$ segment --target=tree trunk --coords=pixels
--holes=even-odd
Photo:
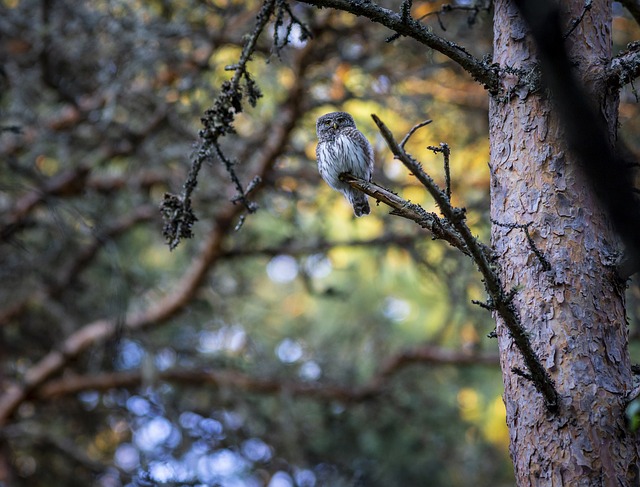
[[[577,162],[565,147],[563,130],[543,89],[532,93],[526,83],[518,85],[518,75],[506,73],[503,79],[504,92],[492,97],[490,108],[491,170],[491,214],[494,222],[527,224],[536,245],[553,267],[546,272],[521,231],[494,224],[491,237],[506,290],[516,288],[514,303],[536,353],[554,381],[560,397],[559,413],[550,413],[531,383],[512,368],[524,369],[521,355],[499,318],[497,330],[503,374],[511,453],[518,485],[615,486],[639,485],[637,436],[626,427],[624,415],[626,393],[632,388],[623,287],[613,265],[620,247],[607,218],[579,170]],[[577,76],[586,86],[615,139],[618,99],[604,87],[604,70],[611,57],[611,2],[595,0],[591,9],[565,42]],[[495,0],[494,61],[504,68],[530,70],[536,66],[535,49],[521,18],[510,0]],[[566,11],[564,28],[568,33],[571,19],[580,17],[585,2],[573,0],[561,3]]]

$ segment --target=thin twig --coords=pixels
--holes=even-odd
[[[319,8],[331,8],[367,18],[372,21],[385,26],[396,33],[387,40],[388,42],[401,36],[410,37],[450,58],[468,72],[473,78],[481,83],[491,92],[497,92],[499,88],[499,76],[490,64],[474,57],[462,46],[436,35],[426,26],[412,18],[403,20],[402,15],[396,12],[382,7],[370,1],[336,0],[298,0],[302,3],[313,5]]]
[[[433,122],[430,118],[418,124],[411,128],[411,129],[405,136],[402,140],[400,144],[400,147],[404,149],[405,144],[406,144],[412,135],[419,129]]]
[[[566,40],[574,31],[577,27],[583,20],[586,13],[591,10],[592,6],[592,0],[586,0],[582,11],[580,16],[571,22],[571,26],[568,32],[563,36],[563,40]]]
[[[403,0],[401,7],[402,22],[407,23],[411,17],[412,0]]]
[[[520,368],[518,367],[512,367],[511,370],[513,373],[517,375],[530,381],[535,383],[533,376],[531,374],[527,373]]]
[[[552,269],[551,265],[544,255],[537,247],[529,231],[529,227],[534,223],[530,222],[526,224],[504,223],[499,222],[491,219],[491,223],[501,227],[512,229],[519,229],[523,230],[529,246],[532,251],[536,256],[541,264],[544,271],[549,271]]]
[[[469,26],[472,26],[475,22],[477,16],[481,10],[491,11],[489,6],[484,7],[480,7],[476,5],[472,6],[455,5],[445,4],[438,10],[432,11],[425,14],[418,18],[417,20],[422,20],[435,14],[441,27],[445,32],[446,30],[441,19],[441,15],[447,13],[455,11],[466,11],[471,12],[467,21]]]
[[[477,300],[472,300],[471,302],[476,305],[484,309],[489,311],[493,311],[497,308],[492,303],[488,302],[484,302]]]
[[[444,163],[445,183],[445,192],[450,200],[451,194],[451,186],[450,167],[449,163],[450,159],[450,151],[449,146],[445,143],[440,143],[443,148]]]
[[[431,150],[435,153],[440,152],[443,154],[444,162],[445,188],[445,192],[450,201],[451,195],[451,188],[450,165],[450,149],[448,144],[441,142],[439,147],[433,146],[428,146],[427,149]]]

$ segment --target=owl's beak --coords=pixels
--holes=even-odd
[[[334,122],[332,125],[333,129],[336,130],[338,129],[338,127],[337,123]]]

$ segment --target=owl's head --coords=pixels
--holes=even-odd
[[[342,129],[349,127],[355,128],[356,126],[354,120],[351,115],[345,112],[331,112],[319,117],[316,124],[316,129],[318,137],[325,136],[332,136],[339,132]]]

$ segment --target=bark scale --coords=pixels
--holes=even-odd
[[[498,258],[499,272],[506,290],[517,288],[514,303],[536,353],[554,381],[560,398],[559,413],[549,414],[531,382],[511,370],[516,367],[524,370],[521,355],[498,316],[497,328],[505,392],[504,397],[510,434],[510,449],[518,486],[639,486],[638,437],[627,428],[624,417],[625,396],[632,386],[623,285],[613,265],[620,249],[618,241],[587,182],[581,176],[577,161],[564,145],[563,126],[555,116],[551,101],[543,89],[536,92],[511,67],[527,71],[536,67],[535,49],[526,27],[510,0],[494,1],[494,62],[507,71],[502,78],[503,91],[492,97],[490,105],[491,177],[491,218],[500,223],[532,224],[530,230],[536,245],[553,267],[547,272],[529,246],[522,230],[493,225],[492,243]],[[576,74],[587,88],[609,128],[612,142],[615,138],[618,99],[604,85],[605,68],[611,59],[611,0],[594,0],[590,11],[566,41],[565,47],[575,65]],[[571,19],[578,18],[584,6],[583,0],[562,2],[568,32]]]

